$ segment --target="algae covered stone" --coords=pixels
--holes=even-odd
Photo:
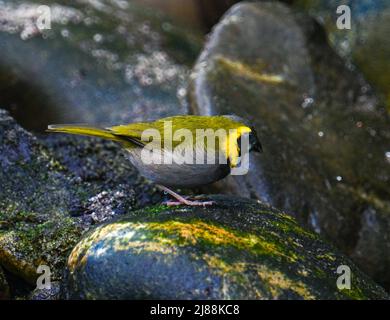
[[[116,215],[120,215],[141,205],[153,203],[153,189],[141,180],[134,169],[127,165],[128,161],[118,152],[116,146],[81,139],[79,142],[62,140],[46,140],[46,147],[33,135],[20,127],[6,111],[0,110],[0,265],[14,274],[34,285],[38,276],[37,269],[40,264],[50,266],[52,281],[60,280],[66,259],[70,251],[80,238],[83,232],[98,222],[107,221]],[[117,178],[119,174],[124,174],[121,179]]]
[[[71,249],[81,235],[81,230],[71,218],[68,213],[77,196],[77,186],[70,177],[66,176],[61,168],[60,164],[53,159],[48,151],[29,133],[17,125],[13,119],[5,111],[0,109],[0,182],[1,186],[0,199],[0,265],[29,282],[33,284],[38,275],[35,269],[41,264],[50,265],[54,277],[59,277],[63,266],[63,258],[67,251]]]
[[[316,18],[324,27],[327,33],[328,38],[332,46],[337,52],[341,56],[358,67],[369,81],[383,96],[386,100],[389,111],[390,109],[390,40],[389,36],[390,32],[390,3],[386,0],[322,0],[318,1],[296,0],[293,5],[299,9],[303,9]],[[351,24],[349,29],[338,29],[336,23],[342,13],[346,13],[345,6],[338,14],[337,9],[340,5],[348,6],[350,10]]]
[[[339,254],[312,233],[303,229],[288,215],[254,200],[224,196],[210,196],[217,204],[207,208],[182,207],[170,208],[163,206],[151,207],[130,213],[124,218],[98,227],[86,235],[69,255],[64,297],[74,299],[378,299],[387,298],[386,293],[358,270],[350,260]],[[337,268],[341,265],[348,265],[352,271],[352,290],[337,290]]]
[[[277,2],[269,3],[240,3],[228,11],[213,31],[195,67],[189,92],[192,110],[197,114],[209,115],[234,113],[252,121],[263,145],[264,153],[251,155],[249,173],[244,176],[230,177],[216,185],[217,192],[226,192],[262,200],[295,215],[300,223],[320,233],[352,257],[359,266],[377,281],[390,288],[390,242],[387,236],[390,232],[390,164],[388,156],[390,145],[390,120],[383,105],[379,104],[369,85],[356,70],[351,70],[327,43],[326,35],[319,24],[309,17]]]

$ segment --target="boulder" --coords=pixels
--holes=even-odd
[[[390,56],[390,41],[389,37],[390,29],[390,3],[385,0],[347,0],[342,2],[335,0],[323,0],[317,1],[295,0],[294,6],[307,12],[314,17],[324,26],[330,43],[340,56],[344,58],[350,63],[352,68],[358,67],[363,73],[367,79],[381,95],[385,100],[389,111],[390,109],[390,61],[388,57]],[[346,13],[344,9],[337,14],[337,8],[341,5],[347,5],[350,10],[350,29],[338,29],[336,23],[338,19],[342,20],[341,15]]]
[[[156,192],[154,188],[139,177],[135,169],[126,163],[128,162],[115,145],[96,143],[83,139],[71,141],[61,140],[51,141],[44,145],[30,133],[20,127],[6,111],[0,109],[0,183],[1,187],[0,198],[0,265],[34,286],[38,275],[37,268],[42,264],[50,267],[52,281],[61,280],[65,260],[69,252],[78,241],[83,233],[93,225],[110,219],[140,206],[151,204],[161,200],[162,195]],[[52,151],[65,150],[57,158]],[[116,178],[118,174],[123,174],[122,180]]]
[[[347,258],[339,253],[313,233],[301,228],[292,217],[258,201],[228,196],[207,196],[217,204],[209,207],[177,207],[155,206],[128,213],[126,217],[101,225],[87,233],[73,250],[69,257],[63,297],[73,299],[386,299],[389,295],[365,275]],[[337,287],[338,278],[343,275],[339,268],[350,268],[352,279],[350,290]]]
[[[260,199],[295,215],[300,223],[323,235],[354,259],[356,263],[379,282],[390,288],[390,238],[390,192],[390,122],[384,107],[380,105],[367,83],[357,71],[350,70],[343,61],[329,46],[323,29],[312,19],[281,4],[282,3],[239,3],[229,10],[212,32],[206,45],[195,66],[189,91],[190,104],[194,113],[204,115],[227,114],[233,113],[252,121],[263,145],[264,153],[251,158],[249,175],[230,177],[215,186],[216,191]]]

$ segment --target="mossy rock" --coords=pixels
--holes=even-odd
[[[151,204],[161,199],[161,195],[153,200],[155,191],[151,186],[143,181],[132,167],[124,164],[129,162],[118,151],[119,147],[81,139],[66,142],[66,139],[47,142],[46,146],[39,142],[32,134],[21,128],[7,112],[0,108],[0,265],[19,277],[34,285],[38,276],[37,269],[39,265],[49,265],[52,275],[52,281],[61,280],[66,257],[85,231],[95,224],[109,219],[145,204]],[[62,150],[57,157],[53,150]],[[123,178],[118,176],[123,173]]]
[[[62,257],[77,241],[81,234],[81,230],[71,218],[69,212],[71,205],[81,200],[78,187],[70,177],[64,174],[63,168],[33,136],[18,126],[12,118],[4,110],[0,110],[0,183],[2,187],[0,194],[0,265],[33,284],[38,275],[35,269],[41,264],[46,264],[50,266],[55,277],[59,277],[64,261]]]
[[[208,208],[181,207],[171,208],[164,206],[151,207],[130,213],[124,218],[98,227],[86,235],[69,255],[64,297],[74,299],[387,299],[387,293],[356,268],[352,262],[325,243],[316,235],[303,229],[288,215],[257,201],[227,196],[209,196],[216,204]],[[352,271],[352,290],[339,290],[336,285],[337,277],[336,271],[339,265],[348,265]]]
[[[384,106],[380,104],[367,83],[356,70],[351,70],[328,44],[324,30],[311,18],[280,3],[240,3],[231,8],[214,29],[195,67],[189,92],[193,113],[207,115],[235,113],[253,122],[263,146],[264,153],[251,155],[248,175],[231,177],[217,184],[214,189],[207,188],[204,192],[232,193],[242,196],[260,199],[294,215],[301,224],[321,234],[351,256],[360,267],[377,281],[390,289],[390,242],[388,236],[390,232],[390,121]]]
[[[8,284],[1,266],[0,267],[0,300],[7,299],[10,297],[10,292]]]
[[[188,30],[156,11],[130,1],[106,1],[100,5],[87,1],[50,0],[45,2],[51,9],[51,29],[40,32],[35,26],[35,22],[39,15],[38,9],[42,2],[38,0],[8,0],[0,2],[0,10],[7,12],[0,26],[0,45],[2,53],[0,57],[0,89],[7,93],[0,96],[0,105],[10,108],[11,113],[26,129],[45,130],[48,123],[85,122],[92,123],[113,124],[187,113],[188,106],[184,98],[189,71],[201,48],[202,36],[195,28]]]

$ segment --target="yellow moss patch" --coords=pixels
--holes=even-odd
[[[215,57],[216,62],[218,63],[226,69],[233,73],[238,75],[243,76],[249,79],[265,83],[276,84],[282,83],[283,79],[281,76],[277,75],[263,74],[255,70],[246,64],[241,62],[232,60],[225,57],[221,55]]]
[[[175,221],[155,222],[129,222],[110,224],[99,228],[78,244],[71,253],[68,260],[68,265],[71,273],[77,268],[85,265],[90,255],[104,254],[105,250],[124,251],[132,249],[136,252],[150,251],[165,254],[170,254],[174,253],[177,247],[190,245],[205,244],[212,246],[228,246],[243,250],[254,255],[265,255],[282,257],[289,262],[295,262],[299,257],[293,252],[287,251],[284,244],[274,243],[260,235],[255,235],[246,233],[242,233],[209,223],[195,220],[188,222]],[[240,272],[237,265],[233,266],[215,258],[206,257],[205,260],[212,266],[227,271]],[[104,239],[107,244],[107,248],[98,249],[93,252],[89,252],[90,246]]]
[[[14,232],[9,232],[4,234],[0,234],[0,264],[6,269],[12,272],[16,272],[22,276],[26,281],[33,284],[38,276],[36,272],[36,267],[33,262],[29,262],[19,258],[18,257],[17,253],[13,252],[11,248],[8,248],[7,243],[12,243],[13,241],[17,241],[17,237],[16,237]]]
[[[299,235],[309,237],[307,238],[313,239],[317,236],[311,232],[306,230],[297,224],[295,220],[294,219],[290,217],[291,220],[287,221],[271,221],[269,222],[279,230],[284,232],[285,233],[291,232],[295,235]],[[283,215],[283,217],[284,217],[288,215]]]
[[[282,290],[288,290],[296,292],[298,295],[306,300],[310,300],[315,299],[315,296],[311,294],[311,293],[307,287],[303,282],[290,279],[280,272],[275,270],[271,270],[264,266],[259,266],[257,271],[260,278],[268,285],[269,289],[274,297],[276,297],[283,293]]]
[[[201,221],[192,221],[188,223],[177,221],[166,221],[168,222],[148,223],[148,230],[151,230],[159,232],[159,239],[168,236],[176,235],[179,236],[179,244],[181,241],[184,246],[188,244],[195,245],[200,241],[207,242],[211,245],[220,245],[231,246],[249,251],[253,254],[265,254],[281,256],[291,261],[295,261],[299,258],[294,253],[290,252],[286,253],[283,247],[267,240],[263,237],[259,235],[241,233],[219,226]]]
[[[329,253],[324,254],[318,255],[315,257],[320,260],[323,259],[327,260],[328,261],[335,261],[336,259],[336,258],[333,254]]]
[[[83,267],[92,253],[87,250],[89,250],[92,244],[96,243],[104,239],[104,241],[108,243],[107,247],[93,253],[95,255],[104,254],[106,250],[110,249],[118,252],[133,249],[137,252],[147,251],[158,252],[165,254],[172,253],[174,242],[172,239],[161,239],[159,238],[155,240],[146,239],[137,240],[133,239],[134,235],[140,230],[148,230],[148,224],[140,223],[119,223],[117,224],[110,224],[96,229],[91,235],[79,242],[79,244],[74,248],[69,257],[68,264],[70,272],[72,272],[78,267]],[[124,229],[127,232],[121,233]]]
[[[243,263],[228,263],[216,256],[214,255],[206,254],[202,256],[202,257],[209,267],[213,268],[218,271],[219,271],[221,275],[233,274],[236,273],[240,274],[245,271],[246,267],[247,266]]]

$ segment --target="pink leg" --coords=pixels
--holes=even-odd
[[[212,201],[194,201],[188,200],[182,196],[173,191],[166,187],[161,185],[157,185],[158,188],[165,192],[166,192],[179,201],[167,201],[165,204],[169,206],[185,205],[192,206],[203,206],[212,205],[215,203]]]

